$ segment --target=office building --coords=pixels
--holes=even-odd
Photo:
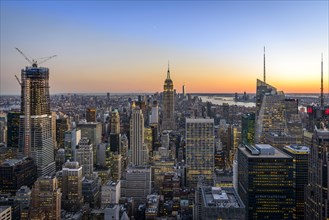
[[[16,193],[15,199],[19,204],[21,212],[24,209],[29,207],[30,206],[31,196],[31,192],[30,188],[26,186],[22,186]]]
[[[82,194],[84,198],[84,202],[89,204],[91,208],[98,208],[100,207],[101,197],[101,179],[99,178],[97,173],[96,172],[91,175],[83,179],[82,184]]]
[[[23,114],[19,112],[9,112],[7,115],[7,147],[10,148],[17,148],[18,150],[19,144],[19,130],[20,116]]]
[[[30,213],[31,219],[38,218],[40,210],[45,216],[44,220],[61,220],[61,193],[56,177],[52,178],[53,177],[44,176],[46,177],[41,177],[35,182],[31,192],[31,200]]]
[[[12,210],[11,206],[0,206],[0,219],[3,220],[12,220]]]
[[[159,110],[158,103],[157,101],[153,101],[151,112],[151,114],[149,120],[149,124],[152,125],[158,125],[159,121]]]
[[[31,158],[25,158],[21,159],[11,159],[7,160],[1,164],[0,169],[0,192],[3,193],[9,193],[13,195],[15,194],[18,189],[20,189],[21,186],[25,185],[31,187],[36,180],[37,178],[37,168],[34,162]]]
[[[57,148],[64,148],[65,137],[65,133],[69,130],[70,130],[70,121],[68,117],[64,116],[60,117],[61,118],[56,119],[56,138]]]
[[[96,108],[88,107],[86,110],[86,121],[89,122],[96,122]]]
[[[111,123],[110,140],[110,146],[111,152],[118,153],[120,152],[121,144],[120,124],[120,117],[119,112],[115,109],[116,110],[112,111],[111,118]]]
[[[175,128],[174,108],[174,89],[173,82],[170,77],[170,72],[169,67],[168,65],[167,77],[164,83],[164,90],[162,96],[162,130],[174,130]]]
[[[306,195],[305,198],[305,216],[304,214],[306,220],[320,220],[329,218],[329,207],[328,202],[329,198],[328,187],[329,182],[328,177],[328,168],[329,160],[328,156],[329,152],[329,132],[327,129],[323,129],[315,128],[313,135],[312,142],[310,149],[309,159],[308,164],[308,183],[305,190]]]
[[[101,187],[101,207],[105,207],[109,205],[110,204],[118,204],[121,196],[121,182],[120,180],[118,181],[109,181]]]
[[[82,166],[80,166],[78,162],[66,162],[63,167],[62,178],[62,204],[63,208],[67,211],[74,212],[76,212],[80,210],[83,204],[82,185],[83,176],[82,171]]]
[[[255,132],[255,113],[247,113],[242,116],[242,126],[241,130],[242,142],[244,144],[249,144],[253,145],[254,144]]]
[[[124,173],[123,177],[121,181],[121,197],[127,197],[127,198],[131,197],[137,199],[145,199],[151,192],[151,180],[152,182],[151,173],[151,168],[146,166],[136,166],[132,167],[128,167],[126,171]]]
[[[196,206],[196,219],[205,220],[229,219],[240,220],[245,220],[245,211],[246,213],[245,207],[241,199],[233,187],[219,187],[201,186],[196,193],[197,194],[195,208]]]
[[[76,147],[81,139],[81,130],[75,128],[65,132],[64,148],[65,150],[65,161],[69,160],[72,161],[74,160],[76,151]]]
[[[76,148],[76,154],[75,161],[79,162],[80,163],[78,164],[82,166],[83,176],[88,177],[86,176],[91,176],[93,173],[93,147],[89,139],[87,138],[82,138],[79,142],[78,146]]]
[[[116,220],[117,218],[118,220],[121,218],[119,217],[120,211],[120,206],[117,204],[110,204],[105,208],[104,213],[104,219],[112,219]]]
[[[295,195],[293,185],[294,180],[293,171],[293,158],[290,156],[267,144],[258,144],[254,145],[246,145],[238,147],[238,192],[242,200],[246,207],[246,219],[293,219],[294,203]]]
[[[310,148],[306,146],[294,145],[289,145],[291,146],[287,146],[283,147],[283,152],[287,154],[293,158],[293,167],[294,185],[293,183],[295,194],[295,202],[294,215],[294,219],[304,219],[305,197],[305,187],[307,186],[308,180],[308,158],[310,150]]]
[[[199,176],[203,176],[206,183],[213,186],[214,162],[215,145],[214,140],[214,119],[204,119],[202,118],[198,119],[186,118],[186,167],[187,185],[190,187],[196,187],[198,180]]]
[[[38,176],[42,176],[54,174],[55,172],[54,150],[52,134],[52,121],[50,109],[49,86],[49,68],[39,67],[34,65],[31,67],[27,67],[21,71],[21,111],[24,115],[20,115],[20,128],[19,147],[24,156],[33,158],[37,166],[38,172]]]
[[[148,156],[148,152],[146,147],[144,143],[144,117],[141,110],[139,109],[134,109],[131,116],[130,125],[130,141],[131,157],[130,162],[134,165],[143,165],[147,164]]]

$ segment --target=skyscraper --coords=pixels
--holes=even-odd
[[[294,215],[295,219],[304,219],[304,215],[305,193],[305,186],[307,185],[308,181],[308,157],[310,150],[310,148],[306,146],[292,145],[291,146],[287,146],[283,147],[283,152],[284,152],[294,158],[293,159],[294,185],[293,183],[295,194],[295,202]]]
[[[93,147],[88,138],[83,138],[79,141],[79,145],[77,146],[76,153],[75,161],[80,162],[78,163],[82,166],[83,176],[87,177],[92,175],[93,173]]]
[[[54,149],[52,135],[52,122],[50,109],[49,86],[49,68],[39,67],[34,65],[31,67],[27,67],[21,71],[21,112],[25,115],[21,116],[20,137],[20,148],[24,156],[30,157],[32,156],[36,163],[38,171],[38,176],[49,175],[53,174],[55,172]]]
[[[111,118],[111,122],[110,137],[110,146],[111,152],[119,153],[120,151],[121,140],[120,129],[120,117],[119,113],[116,108],[113,112],[112,110]]]
[[[130,140],[131,158],[130,162],[134,165],[142,165],[146,164],[147,150],[144,144],[144,117],[142,113],[142,110],[138,109],[133,109],[130,122]]]
[[[242,200],[246,207],[247,214],[246,219],[293,219],[294,201],[293,178],[293,158],[282,152],[267,144],[257,144],[255,145],[250,145],[240,146],[238,149],[238,192]]]
[[[56,177],[50,177],[46,176],[44,177],[40,177],[35,183],[32,189],[31,196],[31,204],[30,209],[31,215],[31,219],[35,219],[39,216],[39,212],[42,211],[45,215],[45,220],[61,220],[61,194],[60,189],[58,186],[58,182]]]
[[[174,109],[174,95],[173,82],[170,77],[170,72],[169,67],[168,65],[167,77],[164,84],[163,98],[162,101],[162,130],[174,130],[175,128]]]
[[[87,122],[96,122],[96,108],[94,108],[88,107],[86,110],[86,118]]]
[[[20,116],[23,114],[19,112],[9,112],[7,115],[7,147],[11,147],[16,148],[18,149],[19,145],[19,130]]]
[[[242,143],[245,144],[254,144],[255,132],[255,113],[247,113],[242,116],[242,124],[241,129]]]
[[[329,168],[328,170],[329,158],[328,159],[329,150],[329,131],[326,129],[321,129],[315,128],[313,135],[312,142],[312,146],[310,147],[310,151],[308,165],[308,184],[305,191],[306,195],[305,206],[305,220],[314,220],[329,219],[329,206],[328,202],[329,198],[328,187],[329,182],[328,177]]]
[[[80,210],[83,204],[82,185],[83,176],[82,171],[82,166],[80,166],[78,162],[66,162],[63,167],[62,186],[62,201],[63,207],[66,211],[70,211],[74,212]]]
[[[214,119],[205,119],[201,118],[197,119],[186,118],[186,165],[187,185],[191,187],[196,187],[198,180],[199,176],[203,176],[205,183],[213,186],[214,162],[214,155],[215,151],[214,142]]]

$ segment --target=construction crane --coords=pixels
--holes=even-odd
[[[18,77],[17,76],[16,74],[15,77],[17,80],[20,86],[21,84],[22,86],[22,84]]]
[[[16,48],[15,48],[31,65],[32,65],[32,67],[38,67],[38,64],[44,63],[45,62],[57,56],[58,55],[53,55],[49,57],[39,58],[39,60],[42,59],[44,59],[39,62],[38,61],[37,59],[32,59],[32,62],[20,49]]]

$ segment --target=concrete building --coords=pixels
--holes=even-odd
[[[100,207],[101,197],[101,179],[99,178],[97,173],[92,173],[94,174],[83,179],[82,184],[82,194],[84,197],[84,202],[89,204],[91,208],[98,208]]]
[[[0,219],[3,220],[12,220],[12,213],[11,215],[12,210],[11,206],[0,206]]]
[[[18,201],[20,208],[21,212],[24,208],[28,208],[30,206],[31,196],[31,192],[30,188],[26,186],[22,186],[16,193],[16,194],[15,198],[17,202]]]
[[[214,140],[214,119],[204,119],[200,118],[198,119],[186,118],[186,169],[187,185],[190,187],[196,187],[198,180],[199,176],[203,176],[206,183],[213,186],[214,162],[215,145]]]
[[[88,107],[86,110],[86,121],[89,122],[96,122],[96,108]]]
[[[147,160],[148,152],[144,144],[144,117],[142,111],[139,109],[134,109],[131,116],[130,125],[130,140],[131,158],[130,162],[134,165],[136,166],[141,165],[146,165],[148,161]]]
[[[40,210],[45,216],[44,220],[61,220],[61,193],[56,177],[52,178],[53,177],[40,177],[35,183],[32,189],[31,194],[31,200],[30,213],[31,219],[38,218]]]
[[[86,138],[82,138],[79,142],[79,143],[76,149],[76,154],[75,161],[80,162],[78,163],[82,166],[83,176],[91,176],[93,173],[93,146],[90,141],[90,140]]]
[[[128,167],[126,171],[124,173],[123,178],[121,181],[121,197],[131,197],[137,199],[146,199],[147,195],[151,194],[151,182],[152,180],[151,175],[151,171],[150,167],[144,166],[136,166],[132,167]]]
[[[258,144],[254,145],[250,145],[240,146],[238,149],[238,192],[242,200],[246,207],[246,219],[292,219],[293,217],[295,195],[293,185],[294,181],[293,170],[293,159],[292,157],[269,145],[265,144]]]
[[[196,200],[196,219],[205,220],[230,219],[241,220],[245,220],[245,212],[246,212],[244,204],[234,188],[230,187],[213,187],[203,186],[198,189]]]
[[[105,208],[104,213],[104,219],[113,220],[111,219],[115,220],[119,220],[120,208],[118,204],[110,204]]]
[[[80,210],[83,204],[82,185],[83,176],[82,171],[82,166],[80,166],[78,162],[66,162],[63,167],[62,180],[62,200],[63,208],[67,211],[75,212]]]
[[[81,139],[81,130],[75,128],[65,132],[64,148],[65,150],[65,161],[69,160],[72,161],[73,161],[75,157],[75,153],[76,147]]]
[[[102,185],[101,192],[101,207],[106,207],[110,204],[118,204],[121,196],[121,182],[120,180],[118,181],[108,181],[106,184]]]

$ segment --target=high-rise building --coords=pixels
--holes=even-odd
[[[151,184],[152,180],[151,175],[151,168],[146,166],[136,166],[132,167],[128,167],[126,171],[124,173],[123,177],[121,181],[121,197],[131,197],[137,199],[145,199],[151,192]]]
[[[105,207],[110,204],[118,204],[121,196],[121,182],[119,181],[108,181],[106,184],[102,185],[101,194],[101,207]]]
[[[76,154],[75,161],[80,162],[78,163],[82,166],[83,176],[91,176],[93,173],[93,147],[89,139],[87,138],[82,138],[79,142],[79,143],[76,149]]]
[[[224,187],[226,188],[216,187],[203,186],[198,189],[196,198],[196,219],[205,220],[230,219],[241,220],[245,220],[245,211],[246,213],[245,207],[241,199],[233,187]]]
[[[21,212],[24,209],[29,207],[30,206],[31,196],[31,192],[30,188],[24,185],[16,192],[16,196],[15,197],[16,201],[18,201],[20,208]]]
[[[21,112],[25,115],[21,115],[19,144],[24,156],[31,157],[34,159],[38,170],[38,176],[42,176],[54,174],[55,172],[54,149],[52,135],[52,121],[50,109],[49,86],[49,68],[39,67],[34,65],[31,67],[27,67],[21,71]]]
[[[8,193],[15,194],[18,189],[20,189],[21,186],[25,185],[31,187],[37,178],[37,168],[32,158],[25,158],[21,159],[13,159],[7,160],[1,164],[0,169],[0,193]]]
[[[31,219],[34,219],[39,216],[40,211],[45,214],[45,220],[61,220],[61,194],[60,189],[58,186],[57,177],[52,177],[45,176],[41,177],[35,182],[31,192],[31,202],[30,211]]]
[[[56,132],[57,132],[56,125],[57,116],[56,112],[51,112],[52,120],[51,124],[52,128],[51,131],[52,129],[52,134],[53,144],[55,149],[59,149],[57,147]]]
[[[162,130],[174,130],[175,128],[174,109],[174,95],[173,82],[170,77],[170,72],[169,67],[168,65],[167,77],[164,84],[164,88],[162,100]]]
[[[242,142],[244,144],[249,144],[253,145],[254,144],[255,132],[255,113],[247,113],[242,116],[242,126],[241,130]]]
[[[277,93],[277,89],[274,87],[270,85],[265,82],[258,79],[257,78],[256,89],[256,117],[258,117],[263,100],[264,96],[267,94],[275,94]]]
[[[116,110],[112,111],[111,118],[111,123],[110,140],[110,146],[111,152],[118,153],[120,152],[121,142],[120,125],[120,117],[119,112],[115,109]]]
[[[198,119],[186,118],[186,167],[187,185],[191,187],[196,187],[198,180],[199,176],[203,176],[206,184],[213,185],[214,163],[215,144],[214,141],[214,119],[206,119],[200,118]]]
[[[130,140],[131,158],[130,162],[134,165],[145,165],[147,162],[147,157],[148,153],[144,143],[144,117],[142,111],[139,109],[134,109],[131,116],[130,125]]]
[[[65,136],[65,132],[69,130],[70,130],[70,125],[69,118],[67,117],[61,117],[57,119],[56,120],[56,138],[57,148],[64,148]]]
[[[7,147],[11,148],[17,148],[18,150],[19,144],[19,130],[20,116],[23,114],[19,112],[9,112],[7,115]]]
[[[254,145],[246,145],[238,147],[238,192],[242,200],[246,207],[246,219],[293,219],[294,203],[295,196],[293,186],[294,177],[293,174],[293,158],[290,156],[267,144],[258,144]]]
[[[82,166],[80,166],[78,162],[69,162],[69,161],[64,164],[63,168],[62,179],[62,205],[65,210],[75,212],[80,210],[83,204],[82,185],[83,176],[82,171]]]
[[[75,156],[76,147],[81,139],[81,130],[74,128],[74,129],[66,131],[65,134],[64,146],[65,152],[65,161],[69,160],[72,161],[74,160]]]
[[[290,145],[292,146],[287,146],[283,147],[283,152],[294,158],[293,159],[294,185],[293,183],[295,194],[295,202],[294,215],[294,219],[304,219],[305,190],[305,188],[308,182],[308,157],[310,150],[310,148],[305,146],[295,145]]]
[[[0,206],[0,219],[3,220],[12,220],[12,210],[11,206]]]
[[[158,103],[157,101],[153,101],[151,113],[149,123],[151,125],[153,124],[158,125],[159,121],[159,116],[158,118],[159,113],[157,112],[159,112]]]
[[[89,122],[96,122],[96,108],[88,107],[86,110],[86,121]]]
[[[328,176],[329,169],[328,168],[329,160],[328,156],[329,152],[329,131],[326,129],[321,129],[315,128],[313,135],[312,142],[310,149],[309,159],[308,164],[308,183],[305,191],[306,195],[305,199],[305,220],[312,220],[329,219],[329,206],[328,202],[329,198],[328,187],[329,183]]]

